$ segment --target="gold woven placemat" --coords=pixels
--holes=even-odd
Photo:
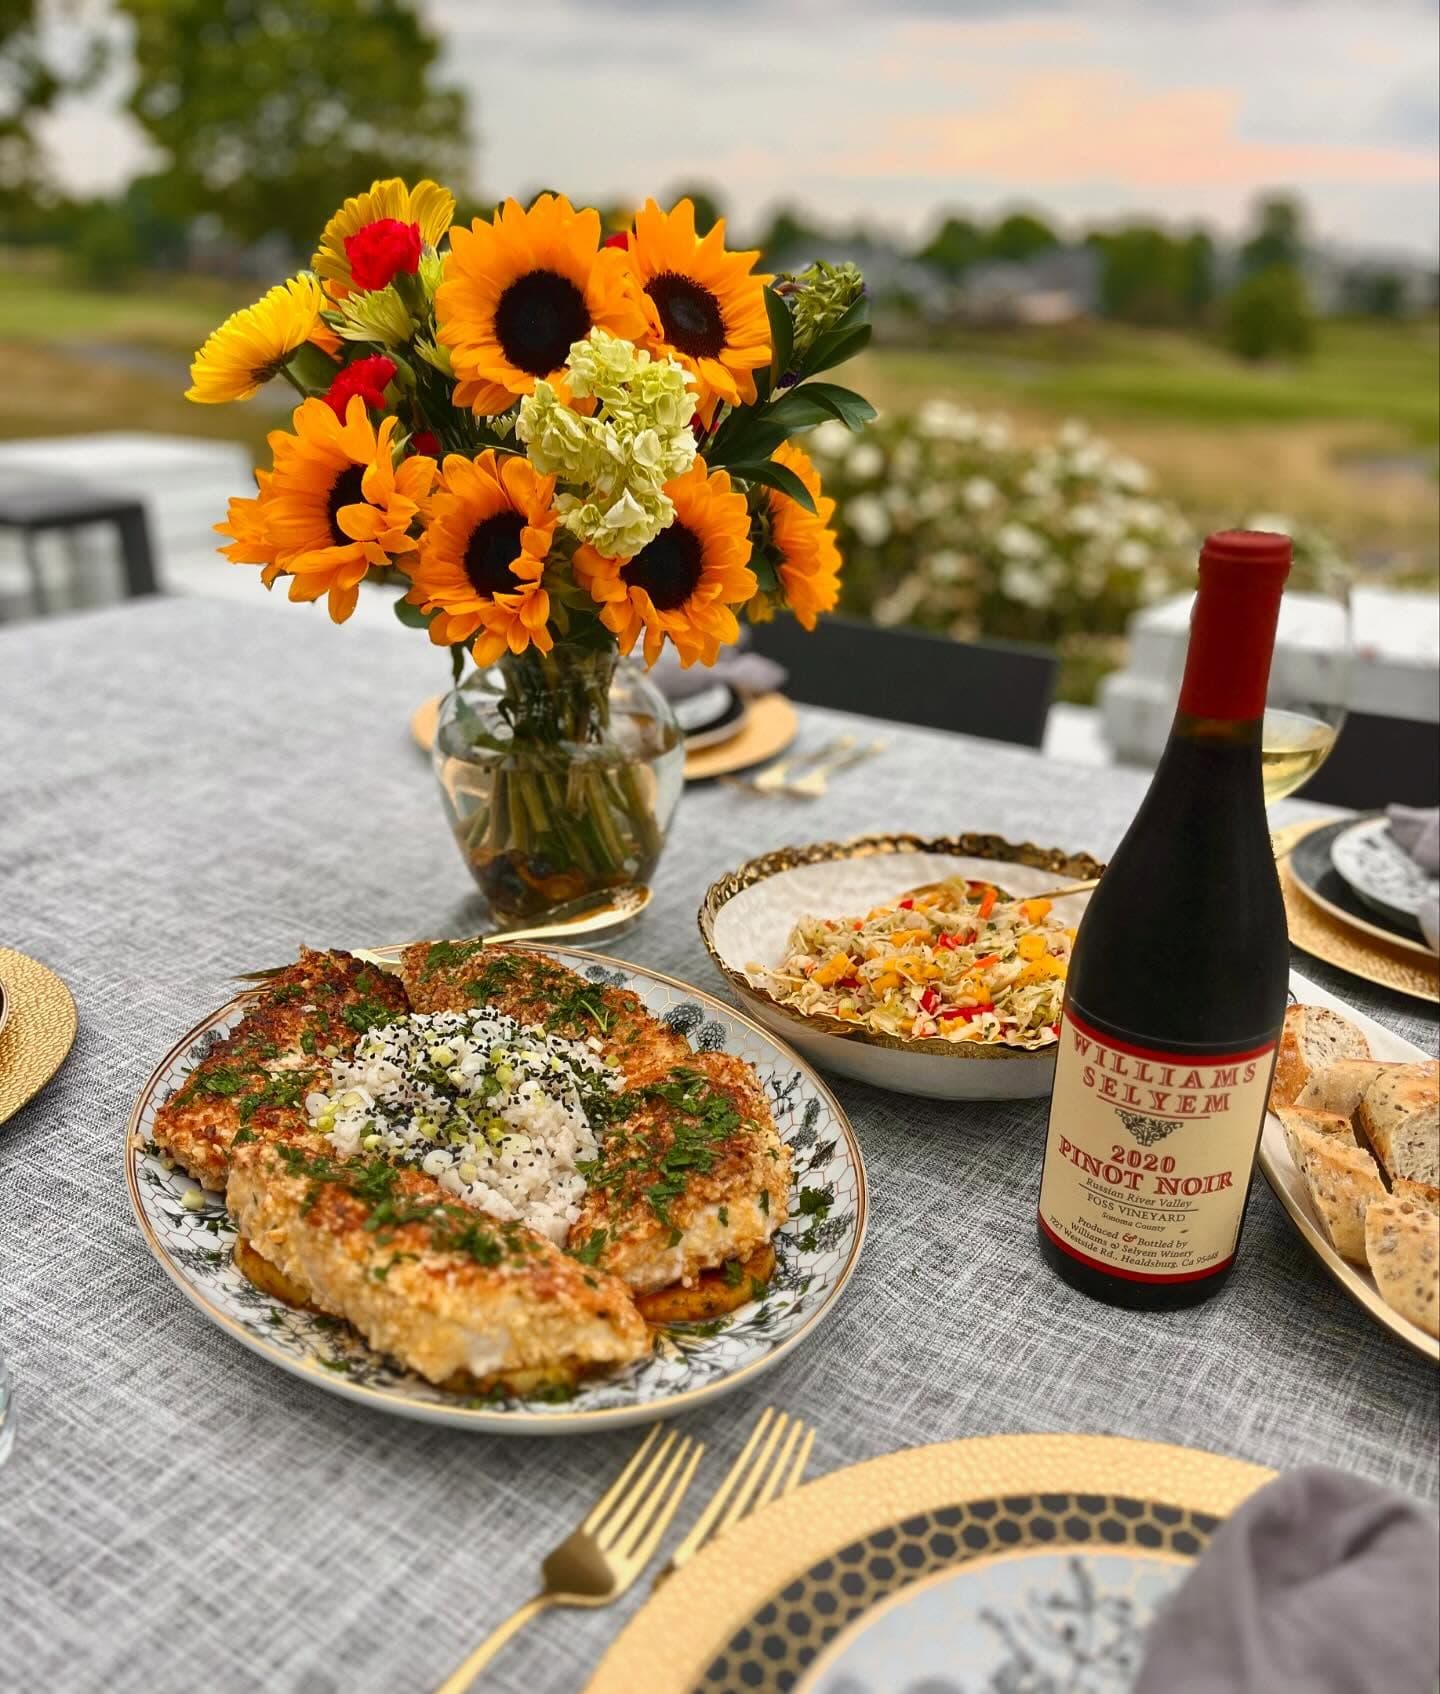
[[[73,1045],[78,1025],[75,1003],[64,983],[49,968],[17,951],[0,947],[0,978],[10,1002],[9,1018],[0,1036],[0,1124],[14,1114],[55,1075]]]
[[[1416,953],[1369,939],[1365,933],[1333,917],[1308,897],[1289,868],[1288,857],[1280,857],[1278,867],[1291,941],[1302,950],[1364,980],[1431,1003],[1440,1003],[1440,961],[1428,962]],[[1302,838],[1317,828],[1325,828],[1327,820],[1291,825],[1273,832],[1272,839],[1277,855],[1288,854]]]
[[[734,1526],[663,1583],[608,1650],[585,1694],[690,1694],[716,1652],[766,1599],[834,1550],[912,1515],[972,1499],[1047,1493],[1118,1494],[1224,1517],[1275,1474],[1267,1469],[1200,1451],[1112,1437],[1039,1434],[975,1438],[909,1449],[846,1468],[806,1485]]]

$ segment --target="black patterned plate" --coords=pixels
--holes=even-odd
[[[1355,818],[1347,818],[1307,833],[1293,849],[1289,861],[1291,873],[1307,897],[1342,923],[1387,945],[1403,949],[1429,961],[1434,957],[1421,938],[1417,922],[1408,918],[1403,922],[1385,917],[1362,899],[1333,866],[1331,852],[1334,841],[1355,824]]]

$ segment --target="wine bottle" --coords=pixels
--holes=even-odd
[[[1178,713],[1149,791],[1090,901],[1077,936],[1067,983],[1039,1201],[1041,1255],[1072,1287],[1111,1303],[1151,1310],[1193,1305],[1218,1293],[1234,1264],[1287,997],[1288,947],[1285,914],[1267,828],[1262,781],[1262,717],[1282,591],[1292,557],[1287,536],[1231,530],[1205,540]]]

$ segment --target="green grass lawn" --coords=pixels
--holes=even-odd
[[[1432,320],[1414,324],[1336,321],[1322,323],[1315,356],[1295,365],[1248,365],[1200,337],[1114,325],[1093,325],[1041,330],[1004,330],[956,335],[935,349],[888,348],[870,356],[883,384],[917,392],[967,392],[1046,411],[1101,418],[1146,418],[1212,425],[1333,421],[1379,426],[1419,444],[1434,444],[1440,431],[1440,334]]]

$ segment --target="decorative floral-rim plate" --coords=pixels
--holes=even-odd
[[[994,880],[1014,896],[1043,892],[1068,883],[1099,878],[1105,865],[1086,854],[1010,842],[994,834],[971,833],[953,837],[924,838],[903,833],[783,848],[747,862],[709,887],[697,915],[701,936],[714,965],[749,1012],[823,1068],[894,1091],[947,1099],[1039,1098],[1051,1088],[1056,1050],[1054,1044],[1031,1048],[888,1035],[822,1014],[807,1014],[781,1002],[749,979],[748,963],[779,964],[790,929],[805,911],[837,916],[862,910],[920,884],[955,875]],[[1077,924],[1089,895],[1077,895],[1056,905]]]
[[[765,1295],[715,1323],[658,1330],[652,1356],[582,1385],[562,1404],[523,1399],[471,1400],[445,1391],[371,1351],[347,1324],[280,1303],[251,1284],[232,1262],[233,1235],[221,1197],[204,1192],[178,1169],[166,1170],[150,1139],[155,1113],[203,1055],[243,1017],[249,998],[239,995],[187,1032],[156,1067],[133,1107],[125,1141],[129,1197],[148,1245],[164,1269],[208,1319],[270,1362],[338,1395],[402,1415],[493,1433],[550,1434],[628,1425],[675,1415],[746,1384],[810,1335],[833,1308],[858,1260],[866,1225],[866,1180],[859,1147],[843,1108],[805,1062],[751,1019],[675,979],[580,949],[536,948],[594,980],[634,990],[647,1007],[703,1050],[724,1049],[753,1063],[767,1091],[781,1138],[794,1150],[796,1189],[822,1190],[826,1202],[793,1217],[776,1236],[777,1269]],[[398,945],[366,955],[381,963],[399,960]],[[201,1209],[187,1209],[184,1196],[202,1193]]]
[[[1331,845],[1331,858],[1335,869],[1361,900],[1386,919],[1413,934],[1419,932],[1418,913],[1423,903],[1437,894],[1437,879],[1421,870],[1393,837],[1387,818],[1379,817],[1360,821],[1339,834]]]
[[[1294,825],[1275,833],[1282,842],[1294,842],[1282,863],[1309,902],[1353,932],[1431,964],[1436,957],[1420,937],[1418,924],[1407,918],[1383,918],[1376,908],[1362,899],[1333,865],[1331,846],[1351,825],[1345,818],[1335,822]]]

